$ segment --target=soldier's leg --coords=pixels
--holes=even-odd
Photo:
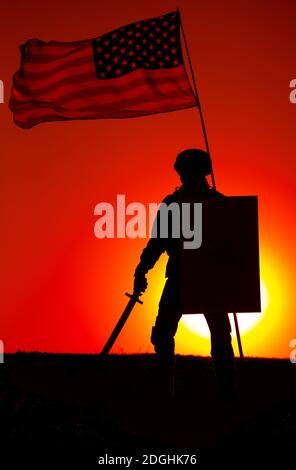
[[[222,312],[217,314],[209,313],[205,315],[211,334],[211,353],[218,383],[221,394],[227,397],[231,397],[235,394],[236,388],[236,375],[234,354],[231,339],[231,325],[227,314]]]
[[[151,340],[155,350],[157,360],[158,378],[159,385],[163,393],[169,395],[174,395],[174,381],[175,359],[175,344],[174,337],[178,327],[178,323],[181,318],[179,304],[179,284],[173,279],[169,278],[166,283],[159,304],[158,314],[154,325],[152,329]]]
[[[168,278],[164,287],[159,304],[158,314],[156,318],[155,324],[152,329],[151,341],[154,346],[156,354],[160,359],[169,360],[173,358],[175,346],[174,337],[178,327],[178,323],[181,318],[179,304],[180,304],[179,297],[179,284],[174,279]]]

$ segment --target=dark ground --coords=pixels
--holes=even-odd
[[[287,360],[273,360],[251,358],[237,361],[239,388],[239,395],[236,401],[228,403],[223,401],[217,396],[212,368],[210,359],[190,356],[177,356],[176,377],[176,396],[174,401],[160,399],[154,379],[154,355],[111,355],[104,358],[93,355],[62,355],[31,353],[5,354],[5,363],[0,365],[0,402],[1,436],[0,468],[4,470],[12,468],[67,468],[98,468],[98,458],[105,455],[138,457],[141,462],[141,454],[198,454],[197,468],[211,467],[218,468],[225,465],[229,468],[265,464],[264,468],[272,462],[276,468],[296,468],[296,367]],[[134,462],[130,468],[140,465]]]

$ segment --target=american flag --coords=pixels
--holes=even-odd
[[[21,46],[21,66],[14,76],[12,92],[9,105],[17,125],[24,128],[30,128],[41,122],[76,119],[117,118],[133,117],[177,110],[196,106],[197,102],[186,73],[182,55],[180,35],[180,18],[178,12],[171,12],[161,16],[136,22],[112,31],[94,39],[72,42],[42,41],[38,39],[31,39]]]

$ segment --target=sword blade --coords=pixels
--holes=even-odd
[[[139,300],[138,296],[134,295],[126,294],[130,299],[123,312],[118,322],[114,328],[109,338],[103,348],[101,352],[101,355],[107,355],[110,351],[120,333],[126,322],[128,318],[136,303],[141,303],[143,302]]]

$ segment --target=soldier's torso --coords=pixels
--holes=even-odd
[[[185,203],[195,203],[203,203],[209,201],[219,200],[225,197],[222,193],[212,189],[208,186],[192,188],[186,188],[182,186],[173,193],[167,197],[162,201],[168,205],[172,203],[177,203],[180,208],[180,213],[182,217],[182,204]],[[172,238],[171,233],[167,240],[167,244],[166,251],[169,257],[169,259],[166,268],[166,277],[178,277],[180,268],[180,253],[182,249],[182,238]]]

